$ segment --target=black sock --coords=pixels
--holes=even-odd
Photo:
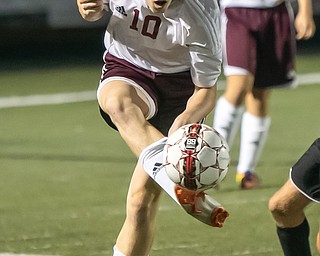
[[[305,219],[302,224],[296,227],[292,228],[283,228],[277,227],[277,233],[285,256],[311,256],[311,254],[309,242],[309,225],[307,219]]]

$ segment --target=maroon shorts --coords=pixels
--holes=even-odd
[[[154,126],[166,136],[174,120],[180,113],[184,111],[188,100],[194,92],[195,85],[193,84],[190,71],[171,74],[161,74],[142,69],[124,60],[117,58],[110,54],[106,54],[104,59],[105,63],[103,69],[100,83],[109,78],[114,77],[121,77],[132,80],[142,88],[153,100],[155,107],[155,115],[148,121]],[[104,112],[100,108],[100,112],[105,121],[112,127],[116,129],[109,116]]]
[[[284,3],[272,8],[226,8],[222,16],[222,41],[224,49],[224,67],[226,75],[235,75],[239,74],[237,68],[248,71],[255,76],[255,88],[275,87],[280,86],[291,86],[295,79],[295,74],[294,69],[296,46],[293,25],[293,17],[291,8]]]

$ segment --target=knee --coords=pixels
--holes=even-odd
[[[107,99],[102,97],[99,98],[99,104],[102,110],[106,113],[110,115],[110,114],[119,112],[121,109],[121,103],[117,97],[113,97],[109,96]]]
[[[108,99],[102,101],[101,99],[99,102],[99,104],[102,110],[109,115],[111,119],[115,124],[120,122],[121,121],[125,121],[126,119],[126,107],[123,101],[119,100],[119,98],[115,97],[108,97]]]
[[[276,220],[284,218],[289,215],[290,215],[290,209],[289,204],[275,196],[271,197],[268,204],[268,208],[272,215]]]
[[[127,200],[127,215],[132,217],[133,219],[142,221],[147,219],[153,214],[154,214],[157,208],[159,200],[160,194],[160,192],[158,193],[146,191],[137,191],[137,192],[129,194]]]

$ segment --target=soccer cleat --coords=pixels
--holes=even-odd
[[[245,173],[237,173],[236,176],[236,182],[237,184],[241,184],[243,177],[244,179]]]
[[[247,189],[245,190],[255,189],[259,187],[260,183],[258,176],[255,173],[248,171],[244,173],[245,174],[238,173],[236,177],[237,182],[241,183],[240,184],[241,189]]]
[[[221,228],[229,214],[222,206],[222,205],[209,196],[203,192],[198,192],[185,189],[179,186],[175,186],[175,191],[179,202],[186,212],[195,218],[204,223],[213,227]]]

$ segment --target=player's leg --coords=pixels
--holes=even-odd
[[[159,202],[160,196],[162,190],[148,175],[144,170],[142,166],[138,162],[132,177],[127,197],[126,216],[125,221],[119,234],[115,246],[118,251],[127,256],[133,256],[138,255],[144,256],[149,255],[153,239],[155,220]]]
[[[145,95],[139,90],[125,81],[119,80],[111,80],[99,88],[98,98],[99,104],[102,110],[109,115],[110,119],[117,128],[123,138],[134,154],[138,157],[143,149],[155,141],[160,139],[163,135],[146,121],[146,117],[149,111],[149,104]],[[114,255],[148,255],[152,243],[154,222],[160,193],[160,189],[148,175],[144,170],[141,165],[138,164],[133,174],[127,198],[127,205],[126,218],[117,240],[114,251]]]
[[[149,111],[148,101],[145,95],[139,90],[124,81],[118,80],[112,80],[106,84],[100,89],[98,97],[99,104],[103,111],[108,114],[112,122],[114,123],[122,137],[134,154],[138,157],[143,149],[147,147],[147,146],[163,137],[163,135],[145,119]]]
[[[255,188],[258,184],[257,176],[254,174],[254,170],[257,164],[266,141],[271,121],[271,119],[268,115],[268,105],[271,91],[268,89],[254,89],[246,95],[246,111],[243,115],[241,127],[241,139],[239,159],[237,170],[237,181],[240,182],[243,188],[248,189]]]
[[[229,8],[227,9],[222,9],[221,16],[221,34],[223,50],[223,59],[224,73],[226,77],[226,89],[223,95],[218,99],[215,110],[213,127],[225,138],[230,148],[237,133],[239,128],[243,111],[243,105],[246,93],[252,89],[254,79],[253,75],[255,68],[255,51],[253,50],[255,47],[255,40],[250,30],[245,26],[246,22],[239,22],[244,16],[239,13],[237,8]]]
[[[270,94],[270,88],[283,87],[293,85],[295,80],[294,63],[295,44],[293,36],[292,18],[288,9],[289,5],[283,3],[273,8],[267,8],[263,10],[255,9],[256,14],[255,17],[262,17],[260,12],[267,12],[269,19],[261,19],[261,24],[257,27],[258,38],[264,38],[257,41],[257,63],[255,73],[255,83],[252,92],[246,99],[247,113],[244,114],[242,127],[240,156],[238,170],[243,175],[238,175],[238,180],[243,180],[242,184],[245,183],[244,188],[253,188],[257,186],[257,175],[253,172],[264,146],[268,133],[271,120],[268,114],[268,106]],[[265,25],[260,25],[264,23],[265,21]]]
[[[248,73],[249,74],[237,75],[231,75],[226,77],[227,86],[225,91],[223,95],[218,99],[215,110],[214,117],[213,127],[225,138],[230,148],[231,148],[235,137],[239,129],[244,108],[242,107],[247,91],[251,90],[253,83],[253,79],[252,75]]]
[[[289,256],[298,255],[302,255],[307,256],[311,255],[310,251],[309,238],[309,225],[304,213],[304,208],[312,201],[300,193],[289,179],[279,191],[274,194],[269,201],[269,209],[276,223],[277,227],[277,233],[283,250],[285,255]]]

